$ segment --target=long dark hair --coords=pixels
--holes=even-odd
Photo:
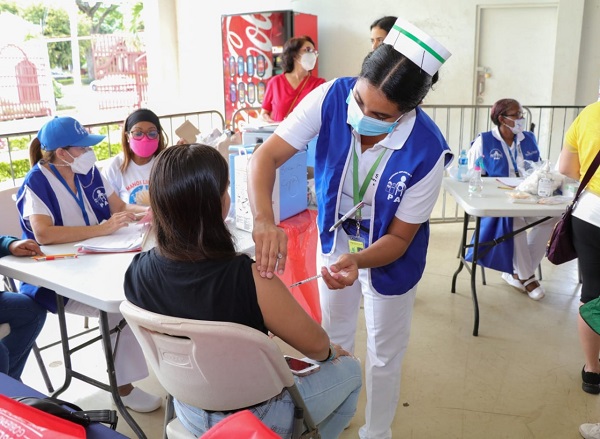
[[[231,234],[223,220],[221,196],[227,191],[229,175],[228,165],[225,160],[215,148],[205,145],[194,144],[170,146],[158,155],[152,169],[149,182],[150,203],[154,218],[153,223],[155,227],[157,244],[160,253],[170,259],[181,261],[194,261],[206,259],[222,259],[235,257],[235,248]]]
[[[382,91],[389,101],[395,103],[402,113],[408,112],[421,103],[431,88],[438,81],[438,72],[432,77],[404,55],[397,51],[392,45],[382,44],[366,56],[359,77],[365,79],[373,86]]]
[[[370,30],[371,30],[375,27],[377,27],[389,33],[391,29],[395,23],[398,17],[394,16],[385,16],[383,17],[378,19],[373,22],[370,26]]]

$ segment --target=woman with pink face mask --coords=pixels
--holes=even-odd
[[[526,161],[537,163],[540,159],[540,153],[534,134],[526,129],[526,122],[523,110],[519,102],[513,99],[502,99],[493,104],[490,116],[495,127],[491,131],[480,133],[473,142],[468,154],[470,169],[478,158],[483,159],[483,168],[485,175],[492,177],[524,177]],[[501,271],[503,280],[535,301],[542,299],[545,295],[544,289],[535,275],[535,270],[544,256],[547,243],[556,220],[548,220],[533,227],[496,246],[479,260],[481,265]],[[513,218],[482,218],[480,242],[487,241],[511,231],[520,229],[539,219],[535,217],[517,217]]]
[[[117,155],[109,165],[103,169],[103,175],[124,202],[131,204],[149,206],[148,189],[148,184],[150,172],[155,157],[166,148],[167,142],[166,135],[163,131],[158,116],[149,109],[138,109],[131,113],[126,119],[123,125],[122,136],[122,142],[123,152]]]

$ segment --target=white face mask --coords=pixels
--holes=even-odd
[[[67,150],[67,152],[74,160],[69,164],[73,172],[78,174],[87,175],[93,167],[97,159],[93,150],[88,150],[83,154],[77,157],[73,157]]]
[[[525,130],[526,126],[526,122],[525,118],[513,119],[507,118],[513,121],[514,125],[515,126],[511,127],[505,124],[511,131],[512,133],[516,135],[521,133]]]
[[[316,64],[317,58],[317,54],[313,52],[307,52],[303,53],[300,59],[300,63],[301,65],[305,70],[309,71],[313,70]]]

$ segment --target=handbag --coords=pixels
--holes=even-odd
[[[553,264],[558,265],[572,260],[578,257],[573,242],[572,229],[571,225],[572,221],[572,213],[575,207],[579,197],[585,187],[600,164],[600,152],[598,152],[594,160],[588,169],[580,184],[573,200],[567,207],[561,218],[556,224],[551,234],[547,245],[546,252],[547,259]]]
[[[96,422],[107,424],[111,429],[115,430],[118,422],[118,417],[115,410],[90,410],[84,411],[78,406],[72,403],[52,397],[47,397],[43,398],[26,396],[24,397],[13,397],[14,400],[52,415],[85,427],[89,426],[91,423]]]

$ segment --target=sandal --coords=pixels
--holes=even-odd
[[[521,281],[528,295],[531,299],[536,301],[541,299],[545,296],[545,292],[543,288],[537,279],[533,276],[525,281]],[[532,286],[529,288],[527,287]],[[534,285],[537,284],[537,286]]]

